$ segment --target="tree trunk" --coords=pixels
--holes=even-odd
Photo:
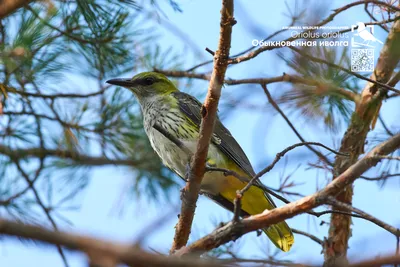
[[[365,141],[371,125],[373,126],[378,115],[383,100],[386,95],[387,91],[372,83],[368,83],[364,88],[361,94],[361,99],[356,104],[356,108],[352,116],[351,121],[341,143],[340,152],[349,153],[351,157],[335,157],[333,180],[356,162],[359,156],[363,153]],[[347,257],[348,241],[351,235],[351,217],[339,214],[332,214],[330,223],[329,236],[324,246],[324,253],[325,261],[324,266],[344,266],[347,262]],[[400,57],[400,21],[397,20],[389,32],[388,37],[381,51],[375,71],[370,78],[383,83],[387,83],[399,61]],[[353,189],[353,185],[350,185],[337,196],[337,200],[350,204],[352,203]]]

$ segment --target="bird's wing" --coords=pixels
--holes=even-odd
[[[212,139],[212,143],[224,153],[227,157],[235,162],[250,178],[256,175],[249,160],[240,146],[231,134],[228,129],[225,128],[217,116],[214,129],[214,134]],[[183,92],[172,92],[173,96],[178,100],[180,110],[199,128],[201,123],[201,110],[202,104],[195,98]],[[271,197],[267,192],[263,184],[259,180],[255,180],[254,185],[260,188],[264,191],[264,195],[273,206],[276,207],[276,205]],[[229,210],[233,210],[231,208],[220,202],[227,202],[222,200],[223,196],[214,196],[213,199]]]
[[[240,146],[230,133],[228,129],[226,129],[217,117],[214,130],[214,134],[212,139],[212,143],[223,152],[226,156],[232,160],[244,171],[251,177],[255,175],[254,171],[249,160]],[[201,119],[201,110],[202,104],[195,98],[185,93],[181,92],[172,92],[173,95],[178,101],[180,109],[194,124],[200,127]]]
[[[202,196],[203,195],[209,198],[222,207],[232,212],[234,212],[234,204],[230,201],[225,198],[220,194],[216,195],[205,192],[202,192]],[[250,214],[245,211],[242,208],[241,211],[240,216],[245,217],[250,216]]]

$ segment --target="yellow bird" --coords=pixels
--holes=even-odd
[[[179,140],[190,152],[195,154],[201,120],[201,103],[190,95],[179,91],[171,81],[162,74],[154,72],[143,72],[130,79],[113,79],[106,82],[121,86],[130,90],[137,98],[141,107],[145,131],[153,148],[166,166],[183,178],[185,177],[186,167],[190,159],[189,153],[178,146],[170,136]],[[209,148],[207,165],[231,170],[246,178],[246,181],[233,176],[226,176],[220,172],[207,172],[202,180],[201,189],[202,193],[228,210],[233,211],[233,203],[236,196],[236,191],[242,189],[255,174],[250,162],[240,146],[230,133],[217,118],[211,143]],[[244,195],[242,199],[242,216],[252,215],[261,213],[266,209],[270,210],[276,207],[270,196],[256,182]],[[263,230],[277,247],[283,251],[289,251],[294,241],[293,233],[286,222],[280,222]]]

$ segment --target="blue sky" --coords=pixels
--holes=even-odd
[[[74,224],[70,226],[61,223],[61,229],[119,241],[133,242],[149,222],[153,222],[166,213],[170,214],[168,219],[162,221],[157,231],[151,234],[143,243],[144,249],[154,249],[161,252],[167,252],[171,244],[179,206],[179,195],[177,191],[170,208],[163,203],[155,203],[143,198],[134,201],[127,206],[124,213],[120,215],[113,211],[124,191],[130,185],[130,172],[123,168],[106,167],[96,169],[91,176],[91,183],[80,198],[80,210],[62,213]],[[299,141],[282,119],[268,107],[263,113],[238,107],[224,122],[247,153],[256,171],[267,165],[275,154],[290,145]],[[283,13],[287,13],[284,1],[271,1],[253,0],[236,3],[236,18],[238,22],[233,31],[231,55],[250,47],[252,39],[262,39],[267,35],[289,24]],[[177,26],[202,51],[206,47],[215,51],[219,34],[220,2],[215,0],[195,1],[184,0],[180,1],[183,13],[175,13],[168,7],[164,8],[170,23]],[[355,192],[354,205],[393,225],[400,226],[399,215],[389,211],[390,207],[400,205],[399,182],[392,182],[382,190],[376,183],[360,180],[355,183]],[[28,245],[13,239],[7,239],[0,241],[0,265],[5,266],[50,266],[54,267],[63,266],[55,248],[32,244]],[[353,259],[394,252],[395,240],[390,234],[366,221],[355,219],[353,223],[353,235],[350,241],[349,255]],[[287,174],[296,169],[299,162],[301,166],[293,175],[297,182],[305,182],[299,189],[304,195],[314,192],[317,186],[323,186],[331,177],[306,169],[308,163],[299,157],[287,165],[286,173],[283,174],[283,162],[279,163],[276,169],[261,179],[266,184],[276,188],[279,182],[279,176]],[[227,76],[231,78],[258,77],[270,77],[281,75],[286,67],[273,52],[267,52],[252,60],[228,69]],[[230,220],[231,214],[206,199],[200,198],[194,223],[195,238],[212,231],[216,222]],[[277,255],[279,259],[291,259],[302,262],[319,262],[323,259],[319,245],[302,236],[296,236],[296,242],[290,253]],[[319,124],[292,117],[295,124],[308,141],[317,141],[336,148],[344,129],[332,138]],[[264,236],[257,238],[254,232],[239,240],[238,251],[246,257],[263,256],[267,251],[274,252],[275,250]],[[329,215],[316,219],[304,214],[287,221],[295,228],[310,232],[322,238],[327,235],[327,225],[319,226],[320,220],[329,221]],[[363,5],[349,10],[345,15],[339,15],[331,25],[350,25],[358,21],[370,21],[362,12]],[[162,34],[160,41],[165,47],[174,46],[178,51],[185,48],[181,38],[177,38],[166,27],[160,27]],[[381,112],[390,126],[396,123],[395,116],[391,116],[395,111],[399,100],[395,99],[384,104]],[[260,88],[252,86],[228,86],[223,89],[222,99],[227,95],[236,95],[246,90],[257,90],[261,92]],[[76,253],[67,253],[71,267],[87,266],[83,255]],[[186,68],[203,61],[188,53]],[[207,88],[207,82],[196,82],[192,90],[201,92]],[[248,100],[261,105],[268,101],[260,94]],[[279,90],[288,85],[276,84],[269,88],[274,95],[279,95]],[[332,1],[330,11],[351,1]],[[247,17],[251,17],[254,31],[248,31]],[[375,31],[380,40],[384,40],[384,33],[376,27]],[[210,55],[203,51],[202,59],[209,59]],[[374,132],[382,131],[379,122]],[[298,153],[307,153],[306,149],[300,148]],[[295,1],[287,0],[288,5],[293,6]],[[320,178],[317,184],[317,174]]]

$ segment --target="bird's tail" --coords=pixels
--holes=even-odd
[[[274,245],[280,249],[285,252],[289,251],[291,247],[294,242],[294,237],[292,232],[289,226],[284,221],[279,223],[270,226],[270,227],[262,229],[265,233],[274,244]]]

